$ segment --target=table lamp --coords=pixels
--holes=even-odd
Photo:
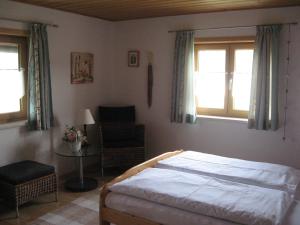
[[[95,124],[95,121],[91,113],[90,109],[83,109],[85,110],[80,110],[80,112],[79,112],[76,120],[77,124],[85,126],[84,127],[84,136],[88,137],[87,136],[87,125],[94,124]]]

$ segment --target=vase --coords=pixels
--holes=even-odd
[[[68,144],[69,148],[73,151],[71,152],[79,152],[81,149],[81,141],[76,141],[74,142],[68,142]]]

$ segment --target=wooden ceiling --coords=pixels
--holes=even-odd
[[[112,21],[117,21],[134,19],[167,16],[189,14],[234,10],[265,8],[292,6],[300,5],[300,0],[13,0],[20,2],[51,8],[99,18]]]

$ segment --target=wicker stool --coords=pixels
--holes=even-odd
[[[19,217],[18,207],[23,204],[31,200],[35,199],[41,195],[47,193],[55,193],[55,199],[57,202],[57,181],[54,167],[33,161],[23,161],[19,162],[0,167],[0,197],[5,200],[6,203],[15,207],[17,217]]]

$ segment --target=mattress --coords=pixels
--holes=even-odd
[[[238,224],[216,218],[193,213],[176,208],[159,204],[141,199],[126,195],[125,195],[112,192],[107,195],[105,202],[106,206],[113,209],[136,216],[148,219],[155,222],[166,225],[240,225]],[[300,225],[300,204],[298,201],[294,201],[287,214],[283,223],[283,225]]]

